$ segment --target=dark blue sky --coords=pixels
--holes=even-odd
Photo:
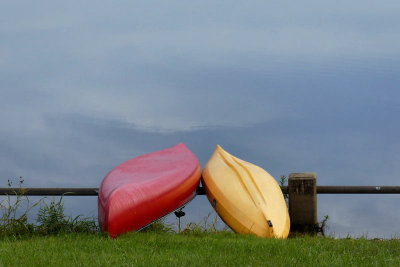
[[[143,3],[94,1],[57,3],[53,1],[3,1],[0,10],[0,181],[5,187],[9,178],[23,176],[27,186],[56,186],[97,187],[108,170],[130,158],[185,142],[205,166],[217,143],[238,157],[263,167],[276,178],[294,172],[315,171],[320,185],[399,185],[400,161],[399,121],[400,106],[400,3],[386,0],[384,4],[373,1],[336,1],[332,4],[312,1],[298,3],[261,1],[234,3],[226,1],[193,3],[150,1]],[[400,236],[399,196],[353,196],[331,195],[319,197],[319,216],[329,214],[330,232],[339,235]],[[66,199],[67,212],[97,216],[96,198]],[[187,208],[188,220],[199,220],[211,210],[204,197],[199,197]]]

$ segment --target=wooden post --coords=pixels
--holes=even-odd
[[[288,183],[289,203],[289,211],[291,223],[291,232],[307,233],[314,234],[318,228],[317,205],[317,190],[316,180],[317,176],[316,173],[308,172],[310,173],[291,173],[289,177]]]

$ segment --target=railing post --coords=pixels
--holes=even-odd
[[[318,225],[317,208],[317,187],[316,180],[317,176],[316,173],[309,172],[307,173],[291,173],[289,177],[288,183],[289,203],[289,211],[291,223],[291,232],[308,233],[315,233]]]

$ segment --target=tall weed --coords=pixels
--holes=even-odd
[[[157,220],[148,225],[147,226],[140,230],[140,232],[146,232],[165,233],[175,233],[175,231],[173,225],[165,222],[165,218],[161,218]]]
[[[215,217],[211,218],[211,213],[208,214],[208,215],[203,218],[203,220],[202,220],[197,223],[192,222],[188,223],[181,233],[184,234],[189,234],[198,235],[212,233],[226,232],[230,229],[226,226],[225,225],[222,229],[218,226],[220,221],[218,215],[215,215]]]
[[[61,196],[58,201],[54,198],[50,200],[50,203],[44,202],[42,206],[40,207],[37,218],[37,222],[39,223],[36,228],[38,234],[45,235],[63,233],[91,233],[98,232],[98,227],[96,221],[92,218],[83,218],[79,215],[73,218],[64,215],[64,208],[63,199]]]
[[[12,236],[30,235],[35,232],[35,226],[28,222],[28,215],[31,209],[40,204],[41,200],[33,204],[31,204],[28,197],[24,193],[22,187],[24,180],[19,176],[19,186],[12,196],[8,195],[7,194],[6,199],[1,201],[0,204],[1,217],[0,218],[0,236]],[[12,185],[12,181],[8,180],[8,186],[10,189]]]
[[[83,218],[79,215],[73,218],[64,215],[64,206],[62,196],[58,201],[53,198],[49,203],[47,198],[43,198],[36,202],[31,203],[22,186],[24,181],[21,176],[19,178],[19,187],[15,190],[13,195],[7,195],[5,199],[0,202],[0,236],[4,237],[11,236],[17,237],[31,235],[48,235],[62,233],[91,233],[98,232],[99,228],[94,218]],[[30,211],[38,206],[39,208],[37,219],[38,224],[31,223],[28,219]],[[12,185],[12,181],[8,180],[8,186],[10,189]]]

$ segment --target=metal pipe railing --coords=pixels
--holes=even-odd
[[[97,196],[99,188],[0,188],[0,195],[13,195],[22,193],[29,196]],[[400,186],[317,186],[317,194],[400,194]],[[200,186],[197,190],[197,195],[205,195],[205,188]],[[284,193],[288,193],[288,186],[281,186],[282,192]]]
[[[21,194],[31,196],[98,196],[98,188],[0,188],[0,195],[10,195]]]

